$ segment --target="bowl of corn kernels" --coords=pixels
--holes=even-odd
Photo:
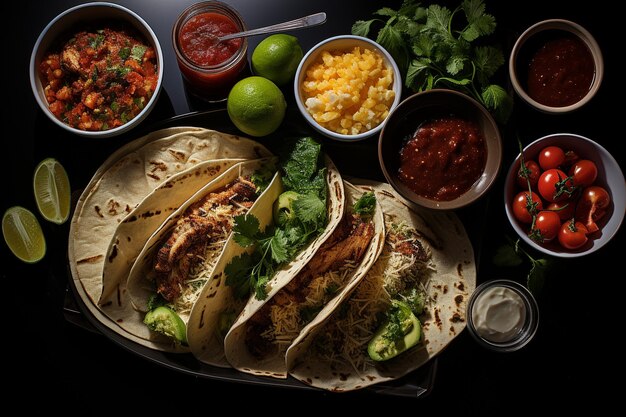
[[[296,72],[294,82],[294,93],[297,105],[302,115],[312,127],[322,134],[332,139],[349,142],[361,140],[379,134],[386,119],[391,112],[400,102],[402,90],[402,80],[399,68],[390,54],[379,44],[365,37],[345,35],[329,38],[317,44],[305,54]]]

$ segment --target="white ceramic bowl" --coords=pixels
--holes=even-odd
[[[92,138],[105,138],[121,134],[133,128],[146,118],[154,107],[161,89],[163,77],[163,55],[160,44],[155,34],[150,27],[140,16],[128,9],[117,4],[102,2],[95,2],[78,5],[67,10],[55,17],[42,31],[35,44],[31,55],[29,72],[31,87],[36,100],[44,113],[57,125],[69,132],[82,136]],[[71,127],[55,117],[49,109],[40,78],[38,67],[44,56],[60,37],[92,21],[122,22],[132,27],[148,42],[153,46],[157,56],[158,76],[158,82],[154,93],[144,108],[136,117],[119,127],[103,131],[85,131]]]
[[[567,113],[580,108],[590,101],[599,89],[603,78],[604,66],[601,50],[595,39],[585,28],[574,22],[561,19],[551,19],[538,22],[522,33],[514,45],[509,58],[509,74],[512,85],[519,97],[532,107],[546,113],[558,114]],[[559,31],[566,32],[579,38],[590,50],[595,65],[595,75],[589,90],[583,98],[574,104],[562,107],[556,107],[548,106],[538,102],[529,96],[525,89],[526,80],[522,80],[524,72],[520,67],[528,64],[531,57],[525,47],[535,39],[550,31],[554,32]]]
[[[294,84],[294,94],[297,105],[302,115],[312,127],[322,134],[330,138],[341,141],[352,142],[361,140],[379,134],[383,126],[384,122],[370,130],[359,134],[353,135],[340,134],[332,131],[322,126],[314,120],[308,111],[305,105],[300,87],[306,77],[306,72],[310,65],[316,61],[323,52],[331,50],[350,51],[355,47],[367,48],[376,52],[383,56],[386,66],[393,69],[394,78],[393,81],[393,89],[395,93],[395,98],[390,108],[389,113],[398,105],[401,99],[403,81],[399,68],[390,54],[379,44],[365,37],[350,35],[343,35],[334,37],[321,41],[305,54],[298,67],[295,75]]]
[[[588,138],[578,135],[566,133],[559,133],[546,136],[536,140],[523,149],[525,161],[532,160],[537,161],[537,156],[542,149],[548,146],[558,146],[565,150],[572,150],[577,153],[580,158],[592,160],[596,164],[598,171],[597,179],[594,184],[605,188],[611,197],[611,203],[605,216],[598,221],[599,231],[590,235],[587,243],[577,250],[569,250],[561,247],[556,239],[550,242],[539,244],[528,237],[527,232],[528,226],[520,223],[515,217],[512,210],[512,203],[516,194],[522,190],[518,188],[516,178],[520,165],[520,156],[517,157],[510,167],[505,180],[504,199],[506,214],[512,226],[521,239],[533,248],[549,255],[564,258],[571,258],[583,256],[596,251],[609,242],[618,231],[623,221],[626,208],[626,185],[624,176],[617,161],[605,148]]]

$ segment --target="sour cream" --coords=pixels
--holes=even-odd
[[[520,295],[512,289],[501,286],[495,286],[480,293],[473,305],[472,312],[472,319],[476,332],[483,338],[493,342],[500,343],[507,342],[515,338],[519,334],[523,327],[526,319],[526,306]]]

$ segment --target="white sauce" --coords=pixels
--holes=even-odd
[[[496,286],[488,289],[478,296],[472,308],[472,319],[477,333],[483,338],[493,342],[506,342],[515,338],[522,328],[526,317],[526,307],[521,297],[514,291],[508,288]]]

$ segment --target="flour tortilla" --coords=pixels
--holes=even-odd
[[[374,384],[399,378],[418,368],[440,352],[464,329],[466,320],[466,303],[476,284],[476,271],[472,246],[461,223],[453,212],[433,211],[413,206],[404,200],[387,184],[367,182],[373,187],[385,213],[385,224],[406,222],[424,236],[431,252],[436,272],[431,276],[427,291],[429,298],[434,301],[427,305],[427,310],[421,318],[424,338],[421,344],[391,360],[374,364],[371,360],[364,372],[358,372],[348,364],[340,363],[331,364],[314,353],[314,341],[325,325],[341,308],[336,308],[332,314],[317,317],[308,327],[308,332],[303,332],[287,351],[286,360],[291,375],[306,384],[336,392],[355,390]],[[350,294],[346,294],[342,302],[349,300]]]
[[[219,159],[202,162],[190,169],[174,175],[150,193],[144,199],[135,209],[131,211],[117,227],[113,235],[107,251],[103,267],[102,280],[103,289],[99,301],[99,305],[109,304],[117,294],[120,285],[127,281],[131,267],[149,238],[165,221],[176,210],[195,193],[234,165],[245,160],[241,159]]]
[[[252,314],[264,304],[265,300],[257,300],[252,294],[246,304],[239,309],[239,305],[235,299],[231,287],[225,285],[225,276],[223,271],[229,259],[253,248],[245,249],[233,244],[231,255],[222,257],[223,262],[215,268],[214,276],[209,284],[205,286],[203,292],[192,310],[188,325],[187,334],[190,350],[200,361],[215,366],[226,367],[230,366],[225,353],[225,346],[228,346],[228,334],[225,341],[217,333],[217,324],[221,314],[227,311],[239,316],[230,330],[239,326]],[[325,157],[327,170],[328,198],[327,202],[329,221],[323,233],[314,240],[296,256],[294,260],[277,271],[273,278],[268,283],[269,292],[266,300],[272,297],[312,258],[317,250],[332,233],[339,223],[344,209],[345,200],[343,183],[336,167],[329,158]],[[259,218],[261,227],[270,223],[272,218],[272,206],[274,202],[282,192],[282,180],[270,192],[274,194],[274,199],[266,198],[262,201],[268,206],[253,214]]]
[[[277,378],[287,378],[287,368],[285,360],[285,352],[276,352],[273,356],[269,356],[261,361],[249,352],[245,340],[249,320],[265,303],[271,301],[271,296],[255,305],[255,309],[247,309],[246,314],[241,317],[229,332],[225,340],[226,357],[233,367],[241,371],[252,374],[269,376]],[[348,277],[346,285],[326,305],[317,315],[324,316],[333,310],[343,297],[343,293],[349,293],[365,274],[378,257],[383,248],[385,233],[383,212],[378,202],[372,221],[374,228],[374,235],[367,250],[358,265]],[[360,189],[345,181],[344,186],[346,196],[344,210],[342,217],[367,190]],[[296,276],[301,267],[290,276],[285,284]],[[300,332],[308,332],[307,325]]]
[[[72,218],[68,246],[69,265],[77,292],[89,310],[101,323],[128,339],[155,349],[174,350],[169,346],[156,345],[124,330],[114,321],[106,317],[97,304],[102,293],[102,277],[104,264],[111,241],[117,227],[148,194],[173,176],[206,161],[231,158],[254,159],[272,155],[265,147],[254,141],[208,129],[189,127],[176,127],[157,131],[127,144],[110,156],[96,172],[79,199]],[[119,290],[114,293],[119,300],[126,301],[127,297],[124,286],[118,286]]]

